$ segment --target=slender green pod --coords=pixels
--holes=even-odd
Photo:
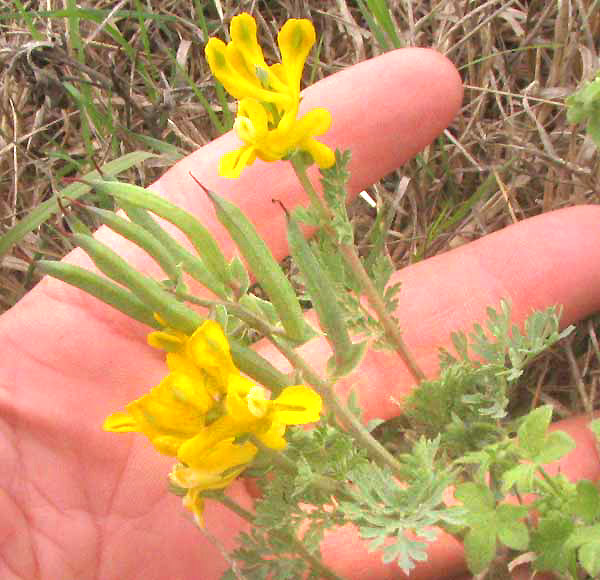
[[[270,389],[275,396],[279,394],[283,388],[290,385],[290,381],[288,377],[279,371],[270,363],[260,355],[250,348],[244,346],[236,340],[229,338],[230,349],[232,358],[235,364],[240,370],[258,383]]]
[[[185,271],[194,279],[216,295],[224,299],[230,299],[230,293],[221,281],[208,270],[200,258],[188,251],[180,244],[144,209],[122,201],[121,206],[124,210],[132,222],[142,227],[150,233],[162,245],[165,250],[169,252],[175,262],[181,265]]]
[[[333,367],[332,372],[337,375],[347,374],[360,362],[366,347],[366,342],[356,344],[352,343],[345,323],[343,313],[339,306],[338,299],[334,290],[334,285],[328,273],[321,268],[302,232],[297,221],[287,213],[287,234],[290,253],[303,276],[306,289],[317,315],[321,328],[325,332],[327,339],[334,351]]]
[[[193,245],[207,267],[215,276],[225,284],[229,284],[230,278],[227,262],[217,243],[207,228],[191,214],[152,192],[144,188],[132,184],[118,183],[106,181],[94,181],[89,184],[95,189],[131,204],[148,210],[173,224],[183,232]]]
[[[169,252],[154,236],[141,226],[124,219],[111,211],[93,207],[89,207],[88,210],[97,215],[104,224],[114,231],[143,249],[147,253],[158,263],[169,279],[176,280],[178,275],[176,263]]]
[[[225,227],[244,258],[250,270],[271,301],[288,335],[292,340],[302,342],[314,335],[308,331],[308,325],[304,319],[302,310],[293,288],[269,249],[252,224],[239,208],[230,202],[212,192],[206,192],[215,207],[217,217],[221,224]]]
[[[154,319],[152,311],[131,292],[109,280],[81,267],[63,262],[43,260],[36,262],[36,269],[44,274],[51,276],[80,289],[88,293],[132,318],[157,330],[163,327]]]
[[[71,239],[87,253],[96,265],[105,275],[128,288],[153,312],[157,313],[172,327],[190,334],[201,324],[202,318],[192,310],[176,300],[173,296],[168,293],[153,279],[140,273],[133,268],[121,257],[105,245],[90,236],[79,234],[72,234]]]

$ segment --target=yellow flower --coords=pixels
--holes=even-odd
[[[223,489],[229,485],[247,466],[253,459],[257,452],[256,447],[248,442],[241,444],[234,443],[234,437],[219,441],[210,449],[198,446],[199,439],[191,439],[180,447],[178,455],[181,463],[175,465],[169,476],[172,483],[178,487],[188,490],[182,501],[185,507],[193,512],[195,521],[200,527],[204,527],[204,521],[203,517],[204,503],[201,493],[207,490]]]
[[[207,320],[189,336],[179,331],[168,328],[164,330],[151,333],[148,337],[148,342],[151,346],[168,351],[167,358],[168,367],[172,371],[181,371],[191,375],[199,373],[204,376],[209,388],[214,391],[224,393],[227,386],[227,378],[229,374],[238,372],[232,360],[227,339],[218,323],[212,320]]]
[[[219,174],[226,177],[237,178],[245,167],[253,163],[257,157],[268,162],[283,159],[298,150],[309,153],[320,168],[332,167],[336,159],[331,149],[313,138],[328,131],[332,118],[327,110],[316,109],[297,119],[300,96],[300,87],[303,68],[316,37],[314,27],[310,21],[302,19],[289,19],[278,34],[278,42],[283,62],[270,66],[266,65],[262,51],[257,41],[255,20],[248,14],[244,13],[232,19],[230,30],[232,40],[226,45],[218,39],[210,39],[205,49],[206,57],[212,72],[230,94],[239,100],[238,111],[234,127],[239,138],[244,143],[242,147],[223,156],[219,164]]]
[[[190,336],[171,329],[150,334],[147,341],[153,346],[169,350],[167,361],[170,373],[162,382],[149,393],[128,404],[125,411],[111,414],[104,423],[103,428],[108,431],[121,432],[135,431],[146,435],[158,451],[175,457],[181,444],[203,430],[207,421],[219,415],[219,405],[226,391],[230,374],[240,374],[231,358],[228,341],[219,325],[215,321],[207,320]]]
[[[286,445],[284,437],[286,425],[299,425],[318,421],[322,407],[321,397],[312,389],[303,385],[286,387],[276,399],[270,401],[267,390],[262,387],[254,384],[243,376],[231,376],[225,404],[229,416],[245,427],[246,432],[252,433],[267,446],[274,449],[283,449]]]
[[[296,120],[297,108],[293,108],[285,112],[276,125],[271,120],[273,116],[259,103],[251,99],[240,100],[234,128],[239,138],[245,145],[222,156],[219,162],[219,174],[225,177],[238,178],[245,167],[252,164],[257,157],[268,162],[280,160],[299,150],[309,153],[320,168],[331,167],[335,162],[335,154],[331,149],[313,138],[326,132],[331,124],[331,114],[324,108],[315,108]]]
[[[205,52],[211,71],[233,97],[239,100],[249,98],[269,103],[275,103],[284,108],[296,106],[299,101],[300,85],[303,67],[316,38],[314,28],[311,22],[307,20],[290,19],[283,26],[278,36],[278,42],[283,62],[269,67],[265,62],[263,54],[257,39],[256,21],[248,13],[242,13],[232,19],[230,27],[231,42],[226,45],[219,39],[211,38],[207,44]]]
[[[170,475],[171,481],[178,486],[184,488],[194,488],[201,490],[221,489],[225,487],[242,472],[253,459],[257,452],[256,447],[248,442],[236,444],[233,437],[219,441],[209,449],[199,444],[200,440],[196,438],[188,440],[179,449],[178,457],[181,463],[176,465]]]
[[[217,403],[201,378],[176,371],[171,373],[147,394],[127,405],[126,411],[113,413],[104,422],[103,429],[115,432],[138,432],[147,436],[158,451],[167,455],[176,456],[179,446],[187,440],[193,437],[204,428],[207,414]]]
[[[320,396],[308,387],[300,385],[285,388],[277,398],[270,401],[267,390],[243,376],[233,363],[227,339],[218,323],[209,320],[204,322],[191,336],[169,328],[150,334],[148,344],[168,351],[167,360],[170,373],[148,393],[126,405],[125,411],[114,412],[104,422],[103,429],[118,432],[138,432],[146,435],[158,452],[177,457],[179,462],[169,475],[173,484],[187,491],[183,503],[192,512],[199,525],[203,525],[203,505],[202,491],[220,489],[230,484],[252,461],[258,451],[257,446],[247,439],[251,434],[273,449],[283,449],[286,444],[284,436],[287,425],[299,425],[319,420],[322,404]]]
[[[286,426],[306,424],[319,420],[322,404],[321,397],[312,389],[302,385],[286,387],[276,399],[270,401],[267,390],[240,374],[230,375],[227,396],[225,400],[225,414],[207,426],[197,434],[193,441],[196,452],[213,448],[219,441],[252,434],[266,446],[279,450],[285,448],[286,444],[284,437]]]

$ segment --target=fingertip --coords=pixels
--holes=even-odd
[[[600,479],[600,444],[589,426],[594,417],[580,415],[575,417],[562,420],[552,425],[551,429],[564,431],[574,439],[576,446],[571,452],[559,460],[548,466],[548,472],[553,473],[559,472],[566,475],[569,480],[575,482],[581,479],[585,479],[596,482]]]
[[[397,168],[433,141],[448,125],[459,111],[463,96],[462,81],[455,66],[442,54],[432,49],[420,48],[406,48],[392,51],[343,70],[310,87],[304,93],[303,109],[307,109],[319,105],[331,110],[333,118],[332,128],[323,140],[332,147],[352,150],[352,189],[356,192],[371,184],[382,176]]]

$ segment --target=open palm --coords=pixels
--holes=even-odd
[[[163,357],[144,343],[147,329],[75,290],[53,280],[45,280],[0,320],[0,577],[26,579],[216,579],[227,566],[220,547],[231,548],[243,523],[235,516],[212,504],[206,509],[207,528],[215,538],[203,537],[186,517],[178,499],[167,492],[165,479],[173,459],[159,456],[143,437],[108,434],[99,429],[105,416],[157,383],[166,373]],[[483,318],[486,306],[510,296],[517,322],[533,309],[563,303],[566,324],[600,308],[600,208],[582,207],[556,212],[528,221],[397,273],[403,284],[399,312],[409,344],[428,373],[436,372],[437,346],[447,343],[449,331]],[[305,106],[325,106],[332,112],[334,124],[327,137],[328,144],[353,150],[352,189],[355,193],[393,169],[431,142],[455,115],[462,95],[456,71],[442,56],[427,50],[407,49],[385,55],[322,81],[306,92]],[[216,159],[233,145],[235,138],[228,134],[180,162],[152,188],[200,216],[230,255],[233,251],[206,200],[190,180],[189,171],[214,190],[238,203],[252,217],[278,257],[285,256],[283,215],[270,199],[277,198],[289,208],[305,201],[285,164],[256,164],[238,181],[223,181],[216,176]],[[349,383],[360,392],[367,416],[391,417],[399,411],[389,400],[409,390],[413,381],[390,355],[371,353]],[[330,533],[323,545],[324,556],[335,570],[349,578],[398,578],[397,566],[384,566],[358,542],[352,527]],[[452,539],[444,538],[433,547],[429,562],[411,577],[449,578],[463,569],[460,549]],[[567,457],[562,467],[574,477],[596,478],[600,472],[597,455],[581,420],[566,425],[579,442],[578,458]],[[157,268],[140,251],[104,229],[97,235],[145,271],[155,273]],[[325,347],[316,340],[303,348],[317,368],[328,357]],[[252,500],[244,484],[238,482],[229,490],[238,502],[249,506]],[[76,251],[67,259],[90,266],[85,256]],[[266,353],[278,364],[275,353]]]

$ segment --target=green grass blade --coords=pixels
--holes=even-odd
[[[4,256],[14,244],[18,242],[52,216],[59,210],[57,202],[58,198],[64,199],[64,206],[69,205],[71,199],[77,199],[91,190],[90,186],[84,183],[75,183],[68,186],[37,207],[24,218],[0,237],[0,257]],[[101,169],[103,177],[113,177],[155,155],[145,152],[137,151],[125,155],[104,165]],[[84,180],[95,180],[102,176],[95,170],[83,176]]]

